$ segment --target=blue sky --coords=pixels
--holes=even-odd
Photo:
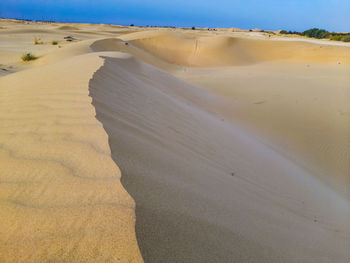
[[[127,25],[132,23],[136,25],[143,25],[221,27],[259,28],[275,30],[282,29],[302,31],[314,27],[322,28],[332,31],[350,31],[350,0],[215,0],[176,0],[170,1],[160,0],[43,0],[0,0],[0,16],[4,17],[40,20],[53,20],[65,22],[76,22],[107,23]]]

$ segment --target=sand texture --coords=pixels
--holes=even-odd
[[[46,23],[0,20],[0,262],[88,262],[205,263],[222,262],[287,263],[350,263],[350,51],[350,46],[345,43],[298,38],[232,29],[202,30],[143,28],[106,25]],[[21,61],[22,53],[33,52],[39,58],[29,62]],[[33,42],[34,38],[40,39],[40,45]],[[74,40],[65,41],[69,35]]]
[[[349,258],[349,205],[347,201],[321,184],[306,171],[278,153],[255,139],[238,126],[225,121],[219,116],[209,113],[205,106],[220,103],[220,99],[176,79],[164,72],[131,58],[125,59],[106,59],[105,64],[94,76],[90,84],[91,93],[98,117],[109,135],[112,156],[123,172],[122,183],[136,201],[136,230],[141,251],[146,262],[163,262],[164,258],[169,262],[331,262],[346,262]]]
[[[89,54],[68,59],[54,64],[26,70],[5,76],[0,79],[0,118],[1,122],[0,149],[0,262],[142,262],[136,242],[134,228],[135,221],[134,202],[122,187],[120,181],[120,170],[111,159],[107,135],[100,124],[95,118],[95,112],[88,94],[88,83],[93,74],[104,62],[98,54]]]

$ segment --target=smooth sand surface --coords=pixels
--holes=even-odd
[[[220,99],[176,79],[164,72],[131,58],[123,59],[109,58],[91,81],[90,88],[98,118],[103,124],[108,134],[113,157],[123,172],[122,183],[136,201],[136,230],[141,251],[146,262],[178,262],[347,262],[349,258],[349,202],[321,184],[306,171],[278,153],[255,139],[238,126],[208,112],[207,108],[221,103]]]
[[[177,72],[177,76],[193,84],[203,87],[224,98],[229,100],[227,107],[220,110],[220,114],[226,119],[240,123],[249,128],[255,130],[262,141],[293,160],[344,196],[350,199],[350,103],[350,67],[346,65],[332,64],[318,64],[310,60],[310,64],[261,63],[247,67],[228,67],[224,69],[188,69]]]
[[[203,67],[249,65],[269,61],[275,61],[302,62],[306,63],[315,62],[331,62],[335,63],[339,62],[343,63],[350,64],[350,60],[349,47],[344,46],[318,45],[306,42],[296,41],[291,44],[285,41],[277,40],[270,41],[258,39],[244,38],[235,37],[224,35],[204,35],[184,34],[180,32],[148,31],[144,31],[120,36],[121,39],[131,42],[135,46],[147,51],[157,57],[170,63],[185,66]]]
[[[349,146],[350,56],[349,47],[295,40],[285,41],[278,35],[270,37],[264,33],[235,32],[231,29],[201,30],[142,28],[106,25],[43,23],[1,20],[0,39],[0,188],[0,262],[7,262],[293,262],[350,262]],[[34,52],[38,60],[24,63],[20,58],[24,52]],[[43,43],[34,46],[33,38],[40,38]],[[67,42],[65,36],[72,36],[75,40]],[[50,44],[57,39],[58,45]]]

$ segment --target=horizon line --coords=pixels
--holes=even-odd
[[[8,19],[20,21],[35,22],[59,23],[82,24],[106,25],[124,26],[127,27],[150,27],[169,28],[190,29],[194,27],[194,28],[203,29],[228,29],[233,28],[250,31],[251,30],[258,30],[256,29],[262,30],[268,32],[280,31],[282,30],[298,32],[302,32],[304,31],[299,31],[283,28],[281,28],[277,30],[266,29],[260,28],[254,27],[256,28],[242,28],[233,26],[229,27],[212,27],[190,26],[180,26],[168,25],[164,26],[158,25],[136,25],[132,23],[128,25],[124,24],[105,23],[91,22],[80,21],[80,22],[63,21],[55,20],[44,20],[36,19],[22,18],[4,17],[0,17],[0,19]],[[319,27],[311,27],[313,28],[308,28],[311,29],[316,28],[325,30],[331,33],[350,33],[350,31],[328,31],[327,29]]]

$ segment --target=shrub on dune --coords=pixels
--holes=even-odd
[[[342,36],[338,35],[335,35],[331,37],[330,40],[341,41],[342,41]]]
[[[57,45],[58,43],[58,41],[54,40],[52,41],[52,45]]]
[[[23,54],[22,56],[22,60],[26,62],[27,61],[35,60],[39,57],[37,57],[33,54],[29,52],[30,53]]]
[[[43,43],[40,38],[34,38],[34,45],[38,45],[43,44]]]
[[[331,34],[327,31],[323,29],[313,28],[314,29],[310,29],[303,32],[302,35],[313,38],[321,39],[328,38],[330,35]]]
[[[333,34],[330,39],[333,40],[337,41],[350,42],[350,34],[348,33],[337,33],[339,34],[331,33]]]
[[[345,35],[347,36],[344,36],[342,41],[346,42],[350,42],[350,35]]]

